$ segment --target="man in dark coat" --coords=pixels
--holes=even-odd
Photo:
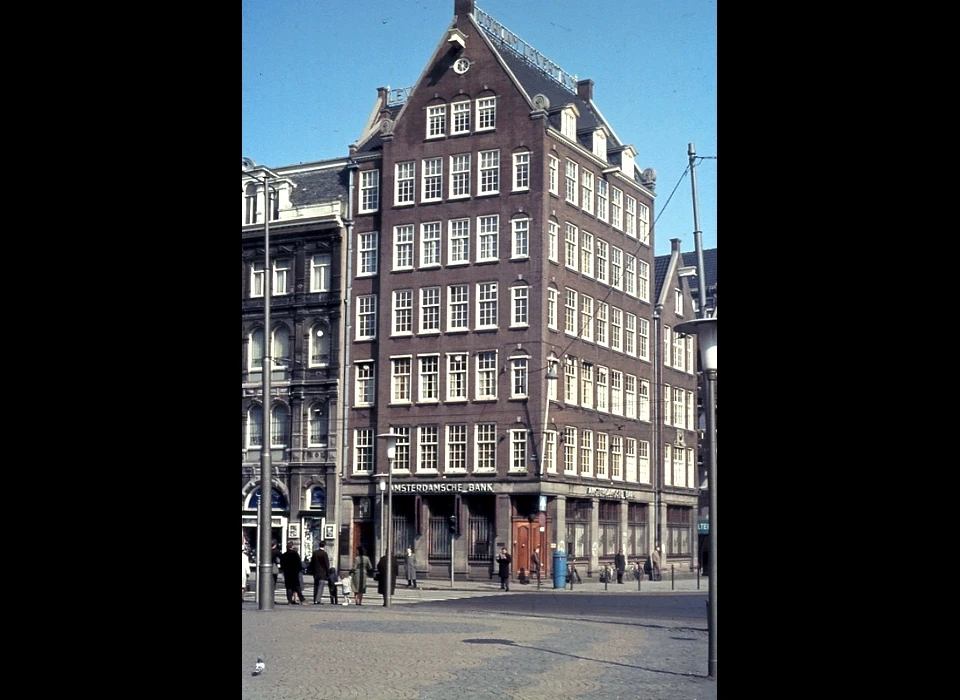
[[[378,581],[378,591],[383,597],[383,606],[387,606],[387,590],[386,586],[387,566],[387,555],[383,555],[380,559],[377,565]],[[395,555],[390,555],[390,595],[393,596],[395,592],[397,578],[399,573],[398,561]]]
[[[540,577],[541,571],[541,564],[539,556],[540,549],[537,546],[531,556],[531,572],[535,574],[537,579],[538,589],[541,581]]]
[[[293,540],[287,543],[287,549],[280,557],[280,568],[284,575],[287,600],[289,604],[305,604],[305,599],[303,595],[301,582],[302,564],[296,543]],[[293,599],[297,597],[299,602]]]
[[[314,582],[313,605],[323,604],[323,599],[324,589],[327,585],[328,575],[330,564],[329,557],[325,549],[325,544],[321,541],[318,548],[313,554],[310,567]]]
[[[622,547],[615,556],[614,564],[617,574],[617,583],[622,585],[626,564],[626,559]]]
[[[509,591],[510,565],[513,559],[504,546],[501,553],[497,556],[498,568],[498,573],[501,580],[501,589]]]

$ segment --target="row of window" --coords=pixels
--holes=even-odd
[[[610,184],[604,179],[585,168],[581,169],[578,163],[566,158],[564,170],[564,200],[575,206],[579,206],[583,212],[591,215],[644,244],[649,246],[650,222],[649,207]],[[550,154],[548,165],[548,188],[550,193],[560,196],[559,185],[559,175],[560,161],[558,157]]]
[[[645,301],[649,301],[650,293],[649,264],[635,256],[609,244],[601,238],[596,238],[590,233],[569,222],[564,223],[564,264],[568,268]],[[559,235],[560,225],[551,220],[548,224],[548,259],[554,262],[559,262]]]
[[[426,108],[426,139],[433,139],[493,130],[496,128],[496,96],[480,97],[473,101],[466,99],[458,99],[448,104],[431,105]]]
[[[420,191],[419,203],[441,202],[444,197],[444,164],[446,159],[450,177],[446,182],[447,199],[452,200],[478,196],[495,195],[501,192],[500,149],[477,151],[476,158],[476,192],[472,186],[473,165],[474,159],[471,153],[457,154],[446,157],[433,157],[422,159],[419,181],[417,174],[417,161],[407,161],[395,164],[394,206],[416,205],[418,184]],[[515,152],[512,157],[512,191],[528,191],[530,186],[530,171],[531,155],[529,151]]]
[[[328,254],[317,254],[310,257],[309,286],[309,292],[326,292],[330,291],[332,256]],[[271,280],[271,295],[280,296],[292,293],[293,289],[293,271],[294,261],[290,258],[280,258],[271,260],[272,275]],[[263,261],[250,263],[250,297],[254,298],[263,297],[265,292],[265,266]]]
[[[307,445],[311,447],[326,447],[328,443],[329,425],[329,412],[325,403],[317,402],[307,407],[308,417],[306,423]],[[291,414],[288,405],[278,403],[271,407],[270,424],[270,441],[271,449],[284,449],[290,444],[291,426]],[[255,404],[248,409],[246,420],[246,446],[252,449],[261,448],[263,444],[263,409],[261,405]]]
[[[564,322],[563,331],[567,335],[624,353],[633,357],[649,361],[649,321],[619,308],[580,293],[573,289],[564,288]],[[547,327],[553,330],[558,330],[558,304],[559,290],[547,288]]]
[[[331,336],[329,325],[324,322],[318,322],[311,327],[307,343],[308,366],[313,367],[329,366],[331,360],[330,348]],[[288,372],[293,363],[291,349],[291,331],[284,325],[278,325],[271,334],[272,346],[272,371],[277,372]],[[248,373],[252,374],[262,372],[264,355],[264,328],[257,328],[250,333],[247,360]],[[255,377],[250,377],[250,381],[254,381]]]
[[[502,439],[509,439],[509,471],[527,473],[535,459],[532,452],[533,433],[524,429],[511,429],[500,434],[496,423],[477,423],[472,426],[468,424],[427,425],[418,427],[392,426],[392,433],[403,436],[398,439],[393,464],[394,472],[437,472],[442,464],[445,472],[466,473],[470,464],[474,472],[495,472],[497,468],[497,444]],[[561,463],[564,474],[586,476],[638,483],[650,483],[650,442],[608,433],[569,427],[560,432],[547,430],[544,448],[544,465],[548,473],[557,473],[557,445],[562,446]],[[355,429],[354,434],[354,473],[373,472],[375,435],[373,429]],[[684,465],[678,472],[671,460],[668,484],[680,486],[687,485],[687,459],[690,465],[690,478],[692,483],[695,455],[693,449],[674,448],[670,459],[680,458]]]

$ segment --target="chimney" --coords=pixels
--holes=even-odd
[[[454,0],[454,14],[458,17],[465,17],[468,15],[473,14],[475,6],[474,0]]]
[[[681,239],[677,238],[670,239],[671,245],[671,252],[679,253],[680,251]]]
[[[592,90],[594,83],[594,81],[590,79],[585,79],[577,82],[577,95],[582,99],[588,102],[592,100]]]

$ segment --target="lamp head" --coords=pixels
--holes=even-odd
[[[717,317],[708,317],[681,323],[674,327],[674,332],[697,335],[703,369],[707,371],[717,372]]]

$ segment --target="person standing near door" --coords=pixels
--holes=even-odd
[[[651,555],[651,580],[656,581],[661,581],[661,556],[660,547],[656,546],[654,551]]]
[[[329,556],[325,549],[325,544],[321,541],[317,549],[313,554],[310,564],[310,570],[312,574],[314,582],[313,605],[323,604],[324,590],[327,584],[328,575],[330,566]]]
[[[539,556],[540,548],[536,547],[531,555],[530,565],[531,563],[531,570],[536,576],[538,587],[538,589],[540,586],[541,564]]]
[[[501,589],[509,591],[510,565],[512,561],[512,557],[507,551],[506,547],[502,547],[502,553],[497,556],[498,568],[498,573],[501,580]]]
[[[284,575],[287,601],[289,605],[305,604],[305,599],[303,595],[301,579],[302,571],[302,562],[295,542],[291,540],[287,544],[287,550],[280,556],[280,567]]]
[[[617,584],[623,584],[623,577],[626,566],[626,559],[622,547],[615,556],[614,561],[614,565],[617,575]]]

